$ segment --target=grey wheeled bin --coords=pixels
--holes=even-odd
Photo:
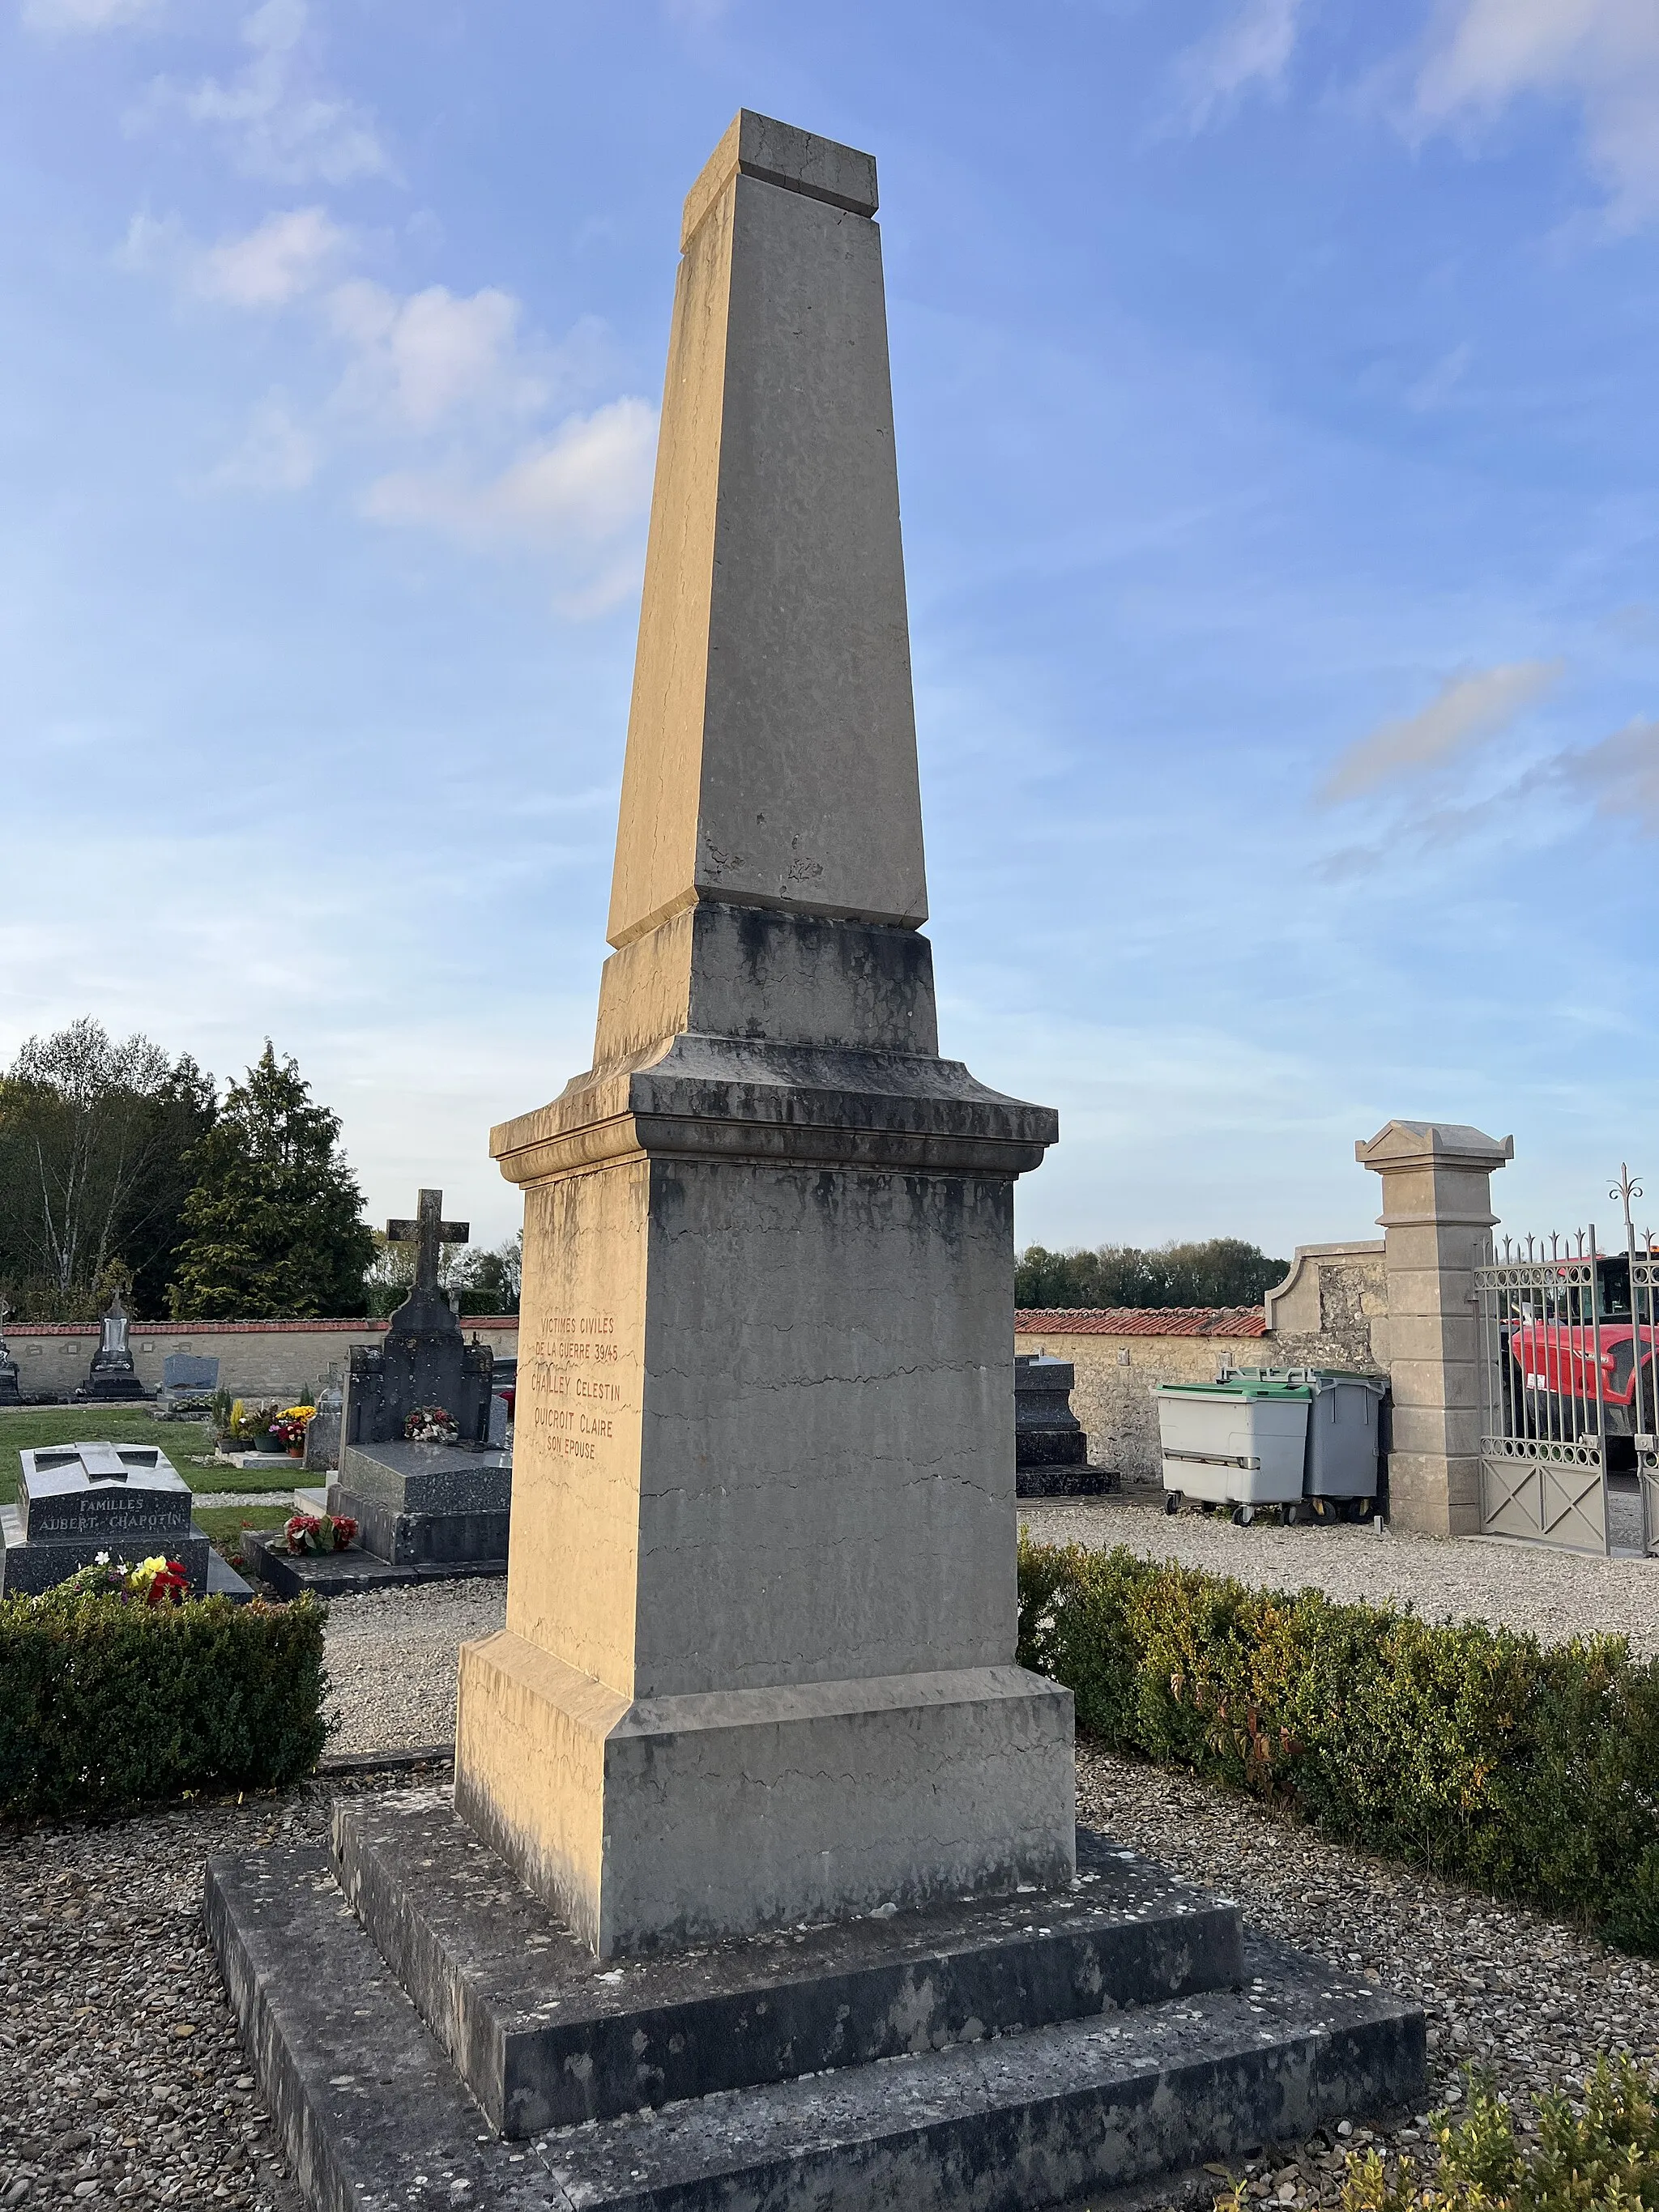
[[[1248,1523],[1260,1507],[1277,1505],[1291,1518],[1300,1515],[1311,1392],[1304,1383],[1238,1376],[1208,1384],[1160,1384],[1156,1387],[1166,1511],[1175,1512],[1185,1496],[1207,1506],[1231,1504],[1236,1522]]]
[[[1371,1516],[1378,1492],[1381,1445],[1381,1409],[1387,1386],[1381,1378],[1334,1370],[1307,1370],[1307,1381],[1311,1389],[1304,1492],[1319,1515],[1346,1506],[1350,1519],[1364,1520]]]
[[[1310,1398],[1303,1492],[1315,1516],[1323,1518],[1346,1510],[1352,1520],[1369,1519],[1378,1493],[1381,1462],[1381,1410],[1388,1386],[1383,1378],[1341,1370],[1311,1369],[1247,1369],[1228,1370],[1228,1382],[1277,1382],[1307,1389]]]

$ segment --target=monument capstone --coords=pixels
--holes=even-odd
[[[269,2106],[313,2207],[584,2206],[591,2212],[1001,2211],[1063,2203],[1422,2094],[1423,2014],[1337,1969],[1243,1943],[1239,1913],[1074,1826],[1071,1695],[1017,1664],[1012,1189],[1057,1135],[1052,1112],[991,1091],[937,1048],[873,167],[868,155],[744,111],[686,199],[594,1063],[550,1103],[495,1129],[493,1153],[526,1201],[507,1626],[462,1651],[454,1788],[340,1803],[331,1847],[210,1863],[208,1924]]]

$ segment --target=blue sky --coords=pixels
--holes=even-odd
[[[1352,1150],[1393,1114],[1470,1121],[1517,1141],[1497,1195],[1512,1227],[1612,1218],[1604,1188],[1623,1158],[1659,1182],[1654,969],[1659,818],[1659,12],[1650,0],[1038,0],[1027,6],[692,0],[464,8],[447,0],[7,0],[0,27],[0,805],[9,832],[0,920],[0,1053],[85,1011],[234,1073],[272,1036],[336,1108],[377,1218],[432,1182],[492,1240],[517,1219],[486,1153],[489,1123],[546,1100],[589,1059],[680,198],[740,104],[869,148],[878,157],[942,1038],[985,1079],[1061,1109],[1062,1146],[1019,1193],[1019,1237],[1057,1244],[1233,1232],[1273,1248],[1371,1231],[1376,1192]]]

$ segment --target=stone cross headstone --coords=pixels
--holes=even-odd
[[[744,112],[686,200],[593,1063],[555,1102],[495,1130],[491,1151],[526,1203],[507,1628],[461,1654],[456,1806],[601,1954],[1073,1879],[1074,1787],[1070,1693],[1018,1667],[1012,1314],[1012,1183],[1057,1136],[1053,1111],[994,1093],[938,1051],[893,433],[874,163],[867,155]]]
[[[21,1403],[21,1391],[17,1365],[10,1352],[4,1335],[4,1326],[13,1310],[6,1299],[0,1296],[0,1405]]]
[[[118,1401],[139,1399],[146,1395],[137,1374],[129,1343],[130,1324],[118,1285],[100,1325],[100,1345],[93,1358],[84,1390],[86,1397],[97,1401]]]
[[[452,1416],[462,1443],[481,1443],[487,1437],[493,1355],[483,1345],[468,1345],[438,1279],[441,1243],[467,1241],[470,1224],[443,1219],[441,1190],[421,1190],[415,1218],[388,1220],[386,1231],[392,1242],[416,1243],[416,1278],[409,1297],[392,1316],[384,1340],[377,1347],[352,1347],[343,1417],[342,1446],[401,1441],[407,1416],[417,1407],[440,1406]]]

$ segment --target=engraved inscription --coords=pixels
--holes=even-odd
[[[609,1370],[621,1368],[613,1314],[560,1312],[542,1317],[526,1377],[521,1381],[519,1419],[523,1422],[527,1396],[529,1431],[554,1455],[589,1462],[596,1457],[599,1441],[615,1436],[614,1415],[603,1408],[621,1408],[623,1389]]]

